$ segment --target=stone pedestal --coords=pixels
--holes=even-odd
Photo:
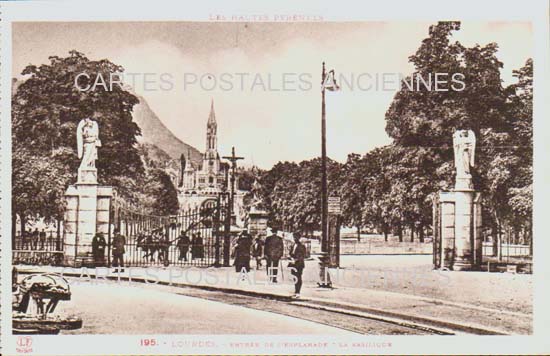
[[[443,267],[454,270],[473,270],[478,269],[481,265],[482,249],[480,193],[470,189],[455,190],[451,192],[440,192],[437,210],[439,222],[438,227],[439,231],[434,234],[438,239],[437,243],[439,247],[434,253],[440,254],[434,260],[439,261],[439,267]]]
[[[80,266],[83,262],[91,260],[92,256],[92,240],[96,233],[102,232],[107,240],[109,229],[109,220],[110,204],[113,193],[112,187],[100,186],[97,183],[97,172],[95,169],[81,170],[79,168],[77,184],[69,186],[65,194],[66,204],[66,209],[64,221],[64,246],[65,264],[73,266]]]
[[[79,168],[78,171],[77,184],[93,184],[97,185],[97,169],[94,167],[89,167],[85,168]]]
[[[460,191],[464,190],[465,191],[469,191],[473,190],[472,176],[464,176],[462,177],[456,177],[455,180],[455,191]]]
[[[265,239],[267,232],[268,213],[266,211],[252,207],[249,213],[249,217],[248,230],[249,234],[254,238],[258,236],[263,239]]]

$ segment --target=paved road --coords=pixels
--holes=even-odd
[[[165,290],[161,287],[150,287],[139,285],[118,284],[114,283],[92,285],[86,282],[71,286],[72,301],[59,303],[59,312],[80,315],[83,319],[83,328],[75,331],[63,331],[64,334],[232,334],[351,334],[349,331],[287,316],[214,301],[176,294]]]
[[[72,297],[71,301],[59,303],[58,312],[79,315],[83,320],[83,329],[71,331],[62,331],[63,334],[328,334],[332,335],[373,334],[418,334],[420,331],[382,322],[294,306],[285,302],[252,297],[232,295],[221,292],[200,290],[192,288],[181,288],[152,285],[105,282],[93,285],[89,281],[71,285]]]

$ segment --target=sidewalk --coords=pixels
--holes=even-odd
[[[338,280],[336,270],[331,271],[334,289],[323,289],[316,286],[319,271],[316,261],[307,261],[300,303],[306,303],[309,307],[326,308],[369,313],[387,317],[393,317],[456,329],[456,325],[473,330],[480,329],[503,334],[532,334],[531,290],[531,275],[514,275],[480,272],[444,272],[425,270],[423,264],[415,265],[413,260],[407,268],[395,269],[376,261],[377,269],[370,268],[362,258],[361,263],[347,263],[348,267],[340,270]],[[107,273],[107,269],[77,269],[37,266],[17,266],[23,272],[53,272],[84,278],[101,278],[118,279],[124,284],[128,281],[158,283],[179,286],[188,286],[290,301],[294,289],[289,270],[285,267],[280,274],[278,285],[269,283],[264,269],[251,271],[247,276],[240,275],[232,268],[168,268],[157,267],[125,269],[123,273]]]

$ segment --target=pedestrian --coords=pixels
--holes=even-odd
[[[124,272],[124,258],[126,239],[123,235],[120,234],[120,230],[116,227],[114,230],[114,235],[112,243],[112,249],[113,259],[112,264],[116,268],[115,272],[119,271],[118,267],[121,267],[120,272]]]
[[[169,266],[169,252],[170,242],[168,232],[168,230],[165,235],[163,231],[161,231],[160,236],[159,255],[162,256],[162,261],[164,266],[167,267]]]
[[[191,242],[189,238],[186,233],[182,230],[181,230],[180,234],[178,237],[177,245],[179,252],[179,260],[185,259],[183,260],[188,261],[187,256]]]
[[[40,231],[39,235],[40,247],[41,250],[44,250],[46,239],[46,233],[44,229],[44,228]]]
[[[242,231],[240,235],[236,242],[235,249],[235,259],[234,264],[236,272],[241,273],[243,269],[247,272],[251,271],[250,270],[250,265],[251,253],[252,239],[248,232]]]
[[[289,264],[290,269],[295,281],[295,292],[294,297],[299,299],[302,285],[302,277],[303,271],[305,267],[306,249],[305,245],[300,241],[301,233],[298,231],[293,234],[294,242],[290,253],[291,261]]]
[[[257,236],[252,246],[252,256],[255,258],[256,262],[256,268],[257,270],[261,268],[262,266],[263,250],[264,246],[264,242],[260,236]]]
[[[277,279],[279,262],[283,254],[284,250],[284,246],[283,239],[277,235],[278,229],[274,227],[270,230],[272,230],[272,234],[266,238],[264,252],[266,260],[267,266],[266,265],[267,274],[271,283],[278,283]]]
[[[106,242],[103,233],[99,232],[94,237],[92,241],[92,253],[94,261],[95,266],[104,266],[105,262],[105,252]]]
[[[38,246],[39,234],[38,228],[34,228],[36,229],[32,232],[31,239],[31,246],[33,250],[36,250]]]
[[[200,232],[195,233],[197,234],[193,234],[192,240],[191,242],[192,246],[191,251],[191,258],[194,259],[198,258],[203,259],[204,257],[204,249],[203,240]]]
[[[31,242],[30,241],[31,236],[30,232],[24,229],[21,233],[22,239],[22,244],[21,248],[22,250],[29,249],[30,247]]]

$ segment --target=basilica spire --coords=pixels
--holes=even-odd
[[[207,126],[206,149],[206,151],[210,151],[217,152],[217,125],[215,115],[213,99],[211,101],[211,106],[210,113],[208,119]]]
[[[214,103],[212,98],[211,100],[211,107],[209,116],[208,121],[208,125],[212,125],[210,124],[216,125],[216,121],[214,107]]]

